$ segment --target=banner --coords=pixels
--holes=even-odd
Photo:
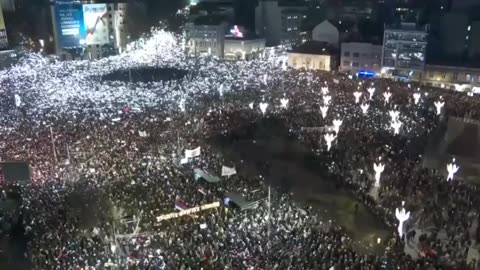
[[[109,30],[107,8],[107,4],[83,4],[83,17],[85,25],[85,31],[86,35],[85,40],[87,45],[108,44],[109,42]]]
[[[198,147],[192,150],[185,150],[185,158],[191,158],[196,157],[201,155],[201,149],[202,148]]]
[[[178,198],[175,201],[175,209],[180,210],[180,211],[188,209],[189,207],[185,202]]]
[[[148,135],[146,131],[139,131],[139,136],[142,137],[147,137]]]
[[[83,14],[82,5],[79,3],[72,0],[56,0],[55,3],[55,12],[56,24],[58,39],[61,48],[67,48],[78,47],[85,44],[85,31]]]
[[[14,95],[15,103],[16,107],[20,107],[22,103],[21,100],[20,96],[17,94]]]
[[[159,222],[163,220],[166,220],[176,218],[183,216],[192,214],[214,208],[216,208],[220,207],[220,202],[216,202],[204,205],[195,207],[185,210],[179,212],[162,215],[157,217],[157,222]]]
[[[221,175],[224,176],[229,176],[234,175],[236,174],[236,170],[235,167],[231,168],[230,167],[222,166],[222,171]]]
[[[196,168],[194,170],[194,177],[197,182],[199,179],[203,179],[208,182],[210,183],[214,183],[222,181],[221,180],[220,178],[209,173],[207,171]]]

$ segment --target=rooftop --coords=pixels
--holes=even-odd
[[[415,23],[411,23],[403,22],[399,24],[390,25],[385,27],[385,30],[391,30],[410,31],[421,31],[426,32],[428,29],[427,25],[423,26],[421,26]]]
[[[225,17],[220,15],[209,15],[207,16],[202,16],[198,17],[193,21],[195,25],[219,25],[225,21]]]
[[[311,54],[325,55],[329,55],[337,53],[336,49],[324,42],[312,41],[308,41],[298,46],[291,50],[290,52],[294,53]]]

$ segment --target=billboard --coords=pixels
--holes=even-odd
[[[86,35],[85,40],[87,45],[108,44],[109,42],[109,36],[107,8],[107,4],[83,4],[83,17],[86,31]]]
[[[6,29],[3,16],[3,11],[0,3],[0,47],[1,49],[6,48],[8,47],[8,43]]]
[[[77,47],[85,44],[85,30],[83,12],[81,4],[72,0],[66,0],[62,1],[55,1],[55,13],[57,25],[57,31],[60,47],[65,48]]]

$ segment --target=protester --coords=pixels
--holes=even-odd
[[[124,54],[96,61],[61,62],[38,55],[30,55],[12,68],[0,72],[1,85],[0,156],[2,160],[27,160],[32,168],[32,184],[17,186],[21,199],[19,216],[29,240],[26,255],[37,269],[323,269],[467,269],[467,252],[474,239],[470,232],[478,216],[479,194],[475,187],[461,181],[446,181],[443,175],[422,167],[422,158],[429,138],[450,116],[480,119],[476,109],[480,99],[462,93],[385,80],[358,80],[339,73],[283,69],[284,52],[277,50],[261,59],[248,62],[226,62],[210,57],[184,56],[174,36],[162,31],[154,31],[151,37],[132,44]],[[365,254],[356,250],[350,237],[334,221],[326,222],[310,208],[298,206],[289,194],[279,193],[273,197],[270,210],[267,204],[267,190],[260,176],[252,179],[241,172],[244,164],[233,164],[238,173],[215,183],[196,181],[192,169],[199,168],[220,177],[222,167],[231,163],[208,139],[220,134],[225,135],[262,119],[275,117],[282,120],[291,134],[312,150],[326,167],[329,178],[351,191],[396,232],[395,210],[404,201],[413,218],[407,223],[409,234],[403,241],[399,235],[385,241],[389,243],[384,254]],[[186,71],[186,77],[169,80],[141,82],[107,81],[104,76],[120,70],[132,70],[140,67],[171,68]],[[326,127],[327,133],[335,118],[343,122],[329,152],[319,132],[305,132],[305,127]],[[242,211],[223,205],[228,192],[236,192],[257,203],[254,209]],[[220,207],[173,219],[158,221],[158,216],[213,202],[222,202]],[[386,163],[377,199],[369,195],[375,180],[370,175],[379,157]],[[399,111],[401,134],[393,134],[389,113],[392,109]],[[420,253],[420,258],[414,259],[404,253],[404,240]],[[434,101],[445,101],[441,115],[437,115]],[[186,160],[185,151],[198,148],[201,152]],[[415,235],[425,228],[433,228],[416,242]],[[327,115],[323,117],[319,107],[327,105]],[[359,103],[355,103],[355,91],[362,93]],[[367,112],[362,113],[361,104],[369,104]],[[369,97],[369,88],[376,88],[373,97]],[[9,190],[12,184],[4,183],[3,190]],[[388,102],[383,94],[388,92],[392,94]],[[416,104],[414,94],[421,96]]]

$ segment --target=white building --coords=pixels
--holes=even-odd
[[[480,68],[473,68],[457,66],[439,65],[433,65],[427,64],[425,67],[425,75],[423,77],[421,82],[431,86],[437,87],[454,89],[458,91],[472,91],[478,94],[480,90]]]
[[[341,58],[339,70],[343,72],[356,73],[360,71],[365,71],[379,73],[381,70],[381,66],[382,46],[369,43],[355,42],[350,42],[346,43],[341,43]]]
[[[227,37],[225,40],[224,51],[224,58],[228,60],[249,60],[258,58],[265,49],[265,42],[266,42],[264,38],[231,38]]]
[[[185,25],[186,39],[187,49],[188,53],[197,55],[200,54],[206,54],[216,56],[223,59],[224,49],[224,45],[225,35],[227,28],[227,23],[220,21],[215,23],[211,22],[207,24],[197,24],[192,22]]]
[[[382,58],[382,73],[387,76],[400,76],[418,79],[422,77],[423,71],[425,66],[427,41],[427,33],[426,29],[418,29],[415,24],[403,23],[399,28],[389,28],[384,30],[384,38]]]
[[[72,53],[72,48],[68,49],[62,48],[60,41],[57,19],[55,15],[55,6],[51,7],[55,47],[55,51],[62,59],[67,60],[76,58],[87,59],[99,59],[114,54],[120,53],[126,46],[129,41],[129,38],[126,27],[126,16],[128,5],[127,3],[106,3],[106,15],[103,17],[104,19],[101,30],[104,31],[98,36],[102,36],[94,42],[86,42],[86,44],[78,44],[78,47],[74,48],[75,54]],[[100,27],[96,27],[98,31]],[[87,4],[84,4],[83,9]]]
[[[320,42],[312,41],[307,41],[307,42],[288,52],[288,66],[295,69],[309,69],[327,71],[331,71],[337,69],[337,55],[328,44]]]
[[[255,24],[256,34],[266,38],[266,42],[268,46],[273,46],[281,44],[292,44],[296,42],[300,39],[302,21],[306,18],[307,6],[289,5],[283,5],[276,1],[270,0],[265,1],[259,1],[258,5],[255,10]]]
[[[336,48],[338,48],[339,44],[339,32],[337,28],[327,20],[326,20],[314,27],[312,31],[312,39],[313,41],[324,42]]]

